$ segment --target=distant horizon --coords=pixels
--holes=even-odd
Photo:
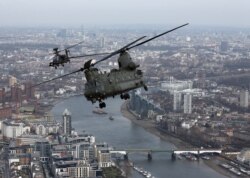
[[[134,29],[153,28],[173,28],[181,25],[185,23],[179,24],[152,24],[135,23],[127,24],[119,24],[113,23],[115,24],[89,24],[69,25],[15,25],[0,25],[0,29],[12,29],[10,28],[16,29],[20,28],[21,29],[29,28],[30,29],[47,29],[51,28],[60,29],[78,29],[82,28],[87,29],[93,29],[91,28],[99,29],[103,28],[112,29],[112,28],[117,29]],[[193,24],[189,23],[190,24],[184,28],[187,28],[192,29],[205,28],[224,29],[231,29],[231,30],[235,29],[250,30],[250,26],[243,26],[217,25],[194,24]]]
[[[138,0],[76,0],[69,1],[65,0],[4,0],[0,0],[0,19],[1,23],[0,27],[67,27],[77,27],[82,25],[91,26],[106,26],[124,24],[122,25],[141,24],[161,24],[165,26],[168,24],[179,24],[189,23],[194,26],[213,26],[236,28],[250,28],[250,24],[249,20],[250,14],[249,8],[250,4],[249,0],[197,0],[181,1],[183,0],[156,0],[152,1]]]

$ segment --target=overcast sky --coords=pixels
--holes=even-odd
[[[0,0],[0,27],[7,26],[71,26],[78,27],[82,25],[98,25],[121,24],[182,24],[188,22],[194,25],[232,26],[233,27],[250,27],[250,0]]]

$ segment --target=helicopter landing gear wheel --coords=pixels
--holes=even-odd
[[[130,99],[130,95],[127,93],[126,92],[123,96],[125,100]]]
[[[104,102],[100,102],[99,105],[100,108],[105,108],[106,107],[106,103]]]
[[[128,100],[126,99],[130,99],[130,95],[127,93],[123,94],[120,95],[121,99]]]

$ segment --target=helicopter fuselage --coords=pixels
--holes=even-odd
[[[56,55],[58,56],[54,56],[53,61],[48,65],[54,67],[59,67],[60,65],[64,66],[64,64],[70,62],[69,57],[65,55]]]
[[[91,68],[87,70],[85,70],[85,76],[87,81],[85,85],[85,90],[84,94],[87,99],[88,100],[93,102],[91,103],[96,103],[94,102],[99,101],[100,102],[109,97],[113,97],[117,95],[126,93],[131,90],[142,87],[146,87],[144,82],[143,79],[143,74],[141,70],[137,69],[133,70],[117,69],[113,69],[109,72],[102,72],[100,71],[96,68]]]

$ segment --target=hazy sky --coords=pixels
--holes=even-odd
[[[3,26],[65,26],[96,25],[123,24],[182,24],[188,22],[194,25],[232,26],[233,27],[250,27],[250,0],[0,0],[0,27]]]

